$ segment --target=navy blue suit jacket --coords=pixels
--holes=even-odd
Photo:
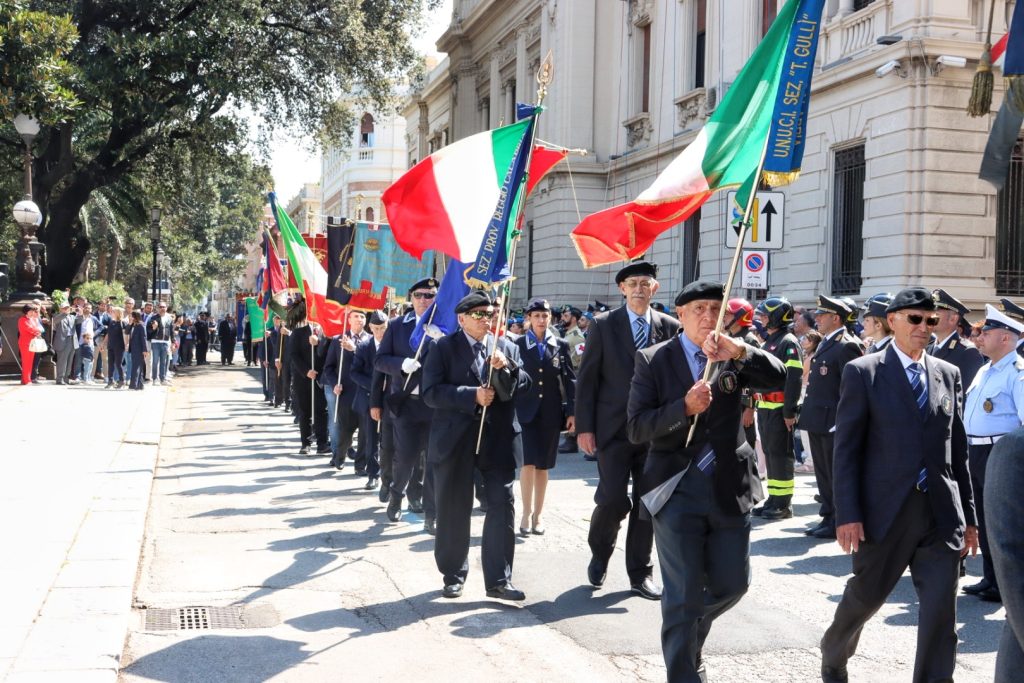
[[[372,334],[357,346],[351,366],[351,377],[357,388],[352,406],[354,410],[360,413],[368,412],[371,406],[371,392],[373,388],[374,366],[374,361],[376,353],[376,346]]]
[[[406,377],[401,368],[403,360],[416,356],[416,349],[412,348],[410,340],[416,324],[415,315],[410,312],[400,319],[396,319],[388,326],[374,359],[374,368],[390,376],[388,394],[409,393],[421,384],[422,368],[413,373],[406,387]],[[420,352],[419,361],[422,367],[433,343],[428,336],[424,341]]]
[[[837,525],[861,522],[868,542],[879,542],[885,537],[904,502],[914,489],[922,466],[927,469],[928,495],[936,522],[939,539],[958,551],[963,547],[965,525],[977,525],[968,465],[968,447],[962,417],[963,390],[959,370],[947,362],[928,356],[925,361],[928,389],[928,409],[926,417],[921,416],[903,366],[891,344],[885,351],[857,359],[847,364],[843,372],[834,443],[834,495]]]
[[[846,364],[863,355],[864,349],[862,343],[844,330],[826,341],[822,341],[811,360],[807,390],[801,407],[798,425],[800,429],[815,433],[827,434],[835,424],[842,374]]]
[[[541,359],[536,347],[527,348],[528,337],[524,335],[517,338],[514,343],[518,347],[524,369],[531,378],[531,385],[529,390],[517,392],[515,399],[517,415],[521,422],[531,422],[544,402],[543,395],[546,391],[550,396],[549,401],[556,395],[560,395],[558,402],[561,406],[563,418],[574,415],[575,405],[575,388],[576,376],[573,370],[568,342],[556,337],[549,337],[544,347],[544,357]]]
[[[934,357],[948,362],[954,365],[961,371],[961,382],[964,387],[969,387],[977,373],[986,361],[978,349],[971,343],[962,339],[959,333],[954,333],[941,347],[929,348],[928,353]]]
[[[339,367],[340,365],[342,393],[338,396],[343,405],[352,406],[358,388],[351,374],[355,356],[355,352],[342,349],[340,337],[322,340],[321,345],[327,352],[321,351],[324,356],[323,370],[319,378],[323,387],[333,387],[338,383]],[[358,344],[368,336],[365,332],[352,339]]]
[[[428,445],[428,459],[432,462],[441,462],[450,458],[466,456],[473,457],[482,410],[476,402],[476,390],[482,384],[474,369],[475,355],[465,334],[460,329],[436,342],[423,367],[423,401],[435,410]],[[521,430],[516,415],[514,402],[515,394],[529,388],[531,379],[523,369],[518,347],[503,338],[496,343],[509,362],[502,370],[494,370],[490,384],[495,388],[496,398],[487,409],[481,451],[477,464],[480,470],[514,469],[516,465],[514,455],[514,440]],[[493,337],[489,334],[485,343],[487,349],[493,348]]]

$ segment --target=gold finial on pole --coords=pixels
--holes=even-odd
[[[553,52],[549,50],[538,70],[535,77],[538,84],[537,97],[538,106],[542,104],[547,94],[548,87],[553,80],[554,67],[553,62]]]

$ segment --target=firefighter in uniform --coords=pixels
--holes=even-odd
[[[742,339],[745,343],[754,347],[760,347],[760,341],[751,329],[754,321],[754,308],[746,299],[738,298],[732,298],[727,303],[726,312],[723,322],[723,327],[730,336]],[[741,421],[747,441],[751,448],[756,448],[757,434],[755,423],[755,405],[754,394],[747,386],[741,389],[741,403],[743,410]],[[682,313],[677,310],[677,317]]]
[[[754,315],[765,328],[768,334],[761,348],[779,359],[786,368],[785,382],[775,387],[775,391],[758,394],[756,403],[758,426],[766,458],[768,498],[764,505],[753,513],[769,520],[787,519],[793,516],[791,503],[795,485],[795,460],[792,433],[796,420],[802,385],[803,366],[800,346],[796,338],[789,330],[794,318],[794,308],[784,297],[771,297],[758,305]]]

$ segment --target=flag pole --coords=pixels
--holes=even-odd
[[[344,359],[344,347],[341,346],[340,356],[338,370],[338,377],[336,387],[339,387],[343,384],[341,383]],[[343,330],[339,340],[339,345],[341,345],[347,332],[348,312],[346,312],[345,320],[343,324]],[[337,420],[338,406],[338,394],[336,394],[332,419],[332,423]]]
[[[413,360],[418,362],[420,355],[426,339],[428,336],[426,332],[426,325],[431,325],[435,313],[437,309],[436,300],[432,308],[427,322],[424,326],[424,332],[421,337],[416,350]],[[406,390],[411,380],[412,373],[406,377],[403,387],[403,391]]]
[[[721,334],[728,302],[738,268],[751,218],[767,154],[769,139],[766,137],[758,166],[740,225],[740,229],[729,272],[723,291],[723,298],[717,320],[715,330],[711,333],[717,338]],[[697,414],[689,430],[685,446],[690,446],[701,414]],[[706,383],[710,376],[713,364],[709,361],[705,366],[703,374],[701,379]]]
[[[553,78],[553,69],[552,52],[549,50],[535,76],[538,85],[537,96],[537,105],[528,145],[524,177],[520,187],[524,195],[517,208],[517,214],[513,223],[513,229],[518,230],[523,218],[527,199],[526,190],[529,183],[529,171],[534,149],[541,106],[547,94],[547,90]],[[517,233],[513,239],[509,257],[509,280],[499,285],[505,290],[500,302],[498,312],[498,321],[495,331],[494,346],[490,354],[492,359],[497,352],[498,340],[505,331],[507,321],[505,313],[510,295],[510,284],[514,270],[515,258],[520,237]],[[475,453],[479,455],[488,405],[482,408]],[[489,363],[486,387],[492,383],[494,367]]]

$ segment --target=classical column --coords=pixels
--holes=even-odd
[[[458,64],[455,96],[456,102],[453,137],[449,142],[467,137],[479,131],[477,130],[479,119],[476,87],[477,69],[476,65],[469,59],[464,59]]]
[[[839,0],[839,6],[837,16],[843,17],[855,11],[854,4],[854,0]]]
[[[499,63],[499,57],[496,50],[491,56],[490,65],[490,119],[488,124],[491,129],[497,127],[502,115],[502,88]]]

